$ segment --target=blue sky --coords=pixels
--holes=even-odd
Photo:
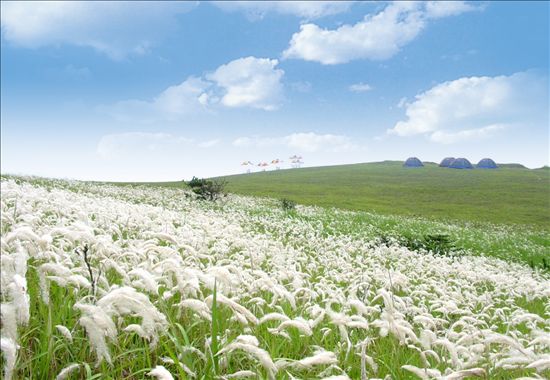
[[[501,162],[519,162],[534,168],[550,162],[548,74],[549,60],[549,4],[545,2],[395,2],[249,2],[223,3],[2,2],[1,89],[1,172],[81,179],[135,181],[168,180],[244,172],[243,160],[258,163],[281,159],[280,168],[290,167],[290,155],[302,155],[306,167],[418,157],[426,161],[438,161],[447,156],[464,156],[475,162],[486,156]]]

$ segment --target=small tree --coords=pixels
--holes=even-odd
[[[217,179],[213,180],[201,179],[193,176],[192,180],[187,183],[191,190],[196,194],[198,198],[203,200],[214,201],[225,195],[225,187],[227,183],[225,180],[221,180]]]

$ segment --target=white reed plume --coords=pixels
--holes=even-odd
[[[255,325],[259,322],[257,317],[247,309],[243,306],[232,300],[220,293],[216,295],[217,302],[228,306],[235,312],[242,314],[246,319],[248,321]],[[212,309],[213,298],[212,294],[205,299],[205,303]]]
[[[70,269],[61,264],[53,263],[46,263],[41,265],[38,269],[39,278],[39,282],[41,290],[42,299],[45,304],[49,304],[49,285],[47,279],[53,280],[58,283],[62,286],[65,286],[68,278],[73,274]]]
[[[263,323],[274,320],[281,321],[285,322],[290,320],[290,318],[284,314],[280,313],[270,313],[265,315],[259,319],[259,324],[263,324]]]
[[[303,319],[299,317],[297,318],[292,320],[288,320],[281,323],[279,326],[272,330],[273,332],[278,333],[285,329],[292,327],[296,328],[301,334],[306,336],[310,336],[314,333],[313,332],[308,323]]]
[[[81,364],[75,363],[69,365],[62,369],[56,377],[56,380],[64,380],[68,378],[69,378],[70,374],[76,370],[80,368]]]
[[[79,322],[85,329],[89,339],[91,348],[96,352],[97,360],[98,365],[105,359],[110,364],[112,363],[108,347],[106,342],[106,338],[114,340],[117,335],[117,329],[111,318],[101,307],[79,303],[76,303],[74,307],[82,311],[84,314],[79,320]]]
[[[522,353],[527,356],[532,356],[532,353],[527,350],[516,340],[508,336],[497,333],[490,331],[486,332],[485,345],[496,344],[502,344],[514,348]]]
[[[71,332],[66,326],[62,325],[55,325],[56,328],[63,336],[68,342],[72,343],[73,341],[72,333]]]
[[[151,345],[155,345],[158,339],[158,332],[162,330],[167,324],[166,317],[156,309],[145,294],[137,292],[134,288],[128,287],[121,287],[112,290],[101,298],[96,304],[111,315],[125,316],[129,314],[138,316],[142,319],[140,325],[142,329],[143,337],[151,340]]]
[[[137,277],[138,280],[134,280],[131,284],[153,294],[156,295],[158,294],[158,284],[156,280],[152,274],[146,270],[142,268],[136,268],[128,272],[128,276],[133,277]]]
[[[437,378],[441,376],[441,372],[437,369],[419,368],[415,366],[411,365],[404,365],[400,367],[405,370],[413,373],[417,376],[421,378],[423,380],[428,380],[432,378]]]
[[[268,352],[262,349],[254,344],[258,342],[256,338],[253,339],[249,336],[240,336],[233,342],[229,344],[219,351],[218,354],[219,355],[237,350],[243,351],[251,356],[256,358],[267,372],[269,380],[274,380],[278,369],[273,362],[271,357]]]
[[[187,353],[187,352],[196,354],[199,358],[205,362],[207,361],[207,357],[206,356],[203,352],[196,348],[192,346],[184,346],[180,349],[183,353]]]
[[[339,363],[336,356],[333,352],[320,350],[314,353],[314,355],[302,359],[297,361],[288,361],[284,359],[275,363],[279,369],[285,368],[308,369],[320,365],[330,365]]]
[[[449,353],[452,363],[453,367],[459,367],[459,362],[457,350],[457,346],[445,338],[435,340],[434,345],[439,345],[445,347]]]
[[[13,340],[13,341],[17,341],[18,334],[17,333],[17,318],[16,309],[14,305],[10,303],[2,303],[0,306],[0,313],[2,325],[2,335]]]
[[[171,374],[164,366],[158,365],[153,369],[146,374],[149,376],[154,377],[158,380],[174,380],[173,376]]]
[[[1,337],[0,342],[0,346],[2,353],[4,357],[4,367],[3,372],[5,380],[11,380],[16,361],[18,346],[13,339],[6,337]]]
[[[181,309],[189,309],[193,311],[206,320],[211,321],[211,312],[207,304],[201,300],[193,299],[186,299],[173,306],[177,306]]]
[[[230,374],[224,375],[219,378],[224,379],[233,379],[252,378],[256,378],[257,376],[258,375],[254,372],[249,370],[243,370]]]
[[[526,366],[526,368],[532,369],[531,368],[535,369],[539,373],[544,371],[550,369],[550,355],[546,355],[546,356],[533,362]]]
[[[441,378],[441,380],[461,380],[465,378],[474,377],[486,377],[486,372],[484,369],[480,368],[472,368],[451,373]]]
[[[195,372],[194,372],[182,362],[178,362],[179,365],[188,376],[192,378],[196,378],[197,376]],[[172,359],[167,357],[166,357],[162,357],[161,359],[163,363],[171,364],[173,365],[177,363]]]

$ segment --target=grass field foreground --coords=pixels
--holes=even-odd
[[[522,264],[464,251],[456,257],[409,250],[391,239],[370,239],[369,220],[401,230],[426,221],[301,206],[291,213],[278,208],[276,201],[229,195],[218,203],[200,202],[181,189],[121,186],[12,177],[2,181],[2,343],[4,378],[42,378],[131,379],[148,377],[193,379],[234,378],[282,379],[303,378],[336,379],[468,379],[477,376],[494,379],[539,378],[549,377],[550,279],[547,273]],[[508,231],[487,231],[470,239],[481,244],[501,239]],[[527,242],[519,239],[508,247],[510,252]]]

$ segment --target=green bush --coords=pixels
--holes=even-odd
[[[296,207],[296,202],[286,198],[282,198],[284,199],[280,199],[280,207],[285,211],[294,211]]]
[[[191,189],[197,196],[201,200],[215,201],[221,197],[226,195],[225,192],[226,181],[220,180],[214,180],[200,179],[194,176],[187,184]]]
[[[406,247],[412,251],[418,251],[423,250],[431,252],[438,255],[444,255],[448,256],[452,255],[456,255],[456,248],[448,235],[444,234],[426,234],[422,236],[402,235],[398,236],[395,240],[390,236],[383,234],[381,234],[378,240],[380,244],[391,245],[396,240],[401,245]]]
[[[441,255],[448,255],[453,252],[454,246],[450,239],[448,235],[444,234],[426,234],[423,239],[423,248],[436,254]]]

